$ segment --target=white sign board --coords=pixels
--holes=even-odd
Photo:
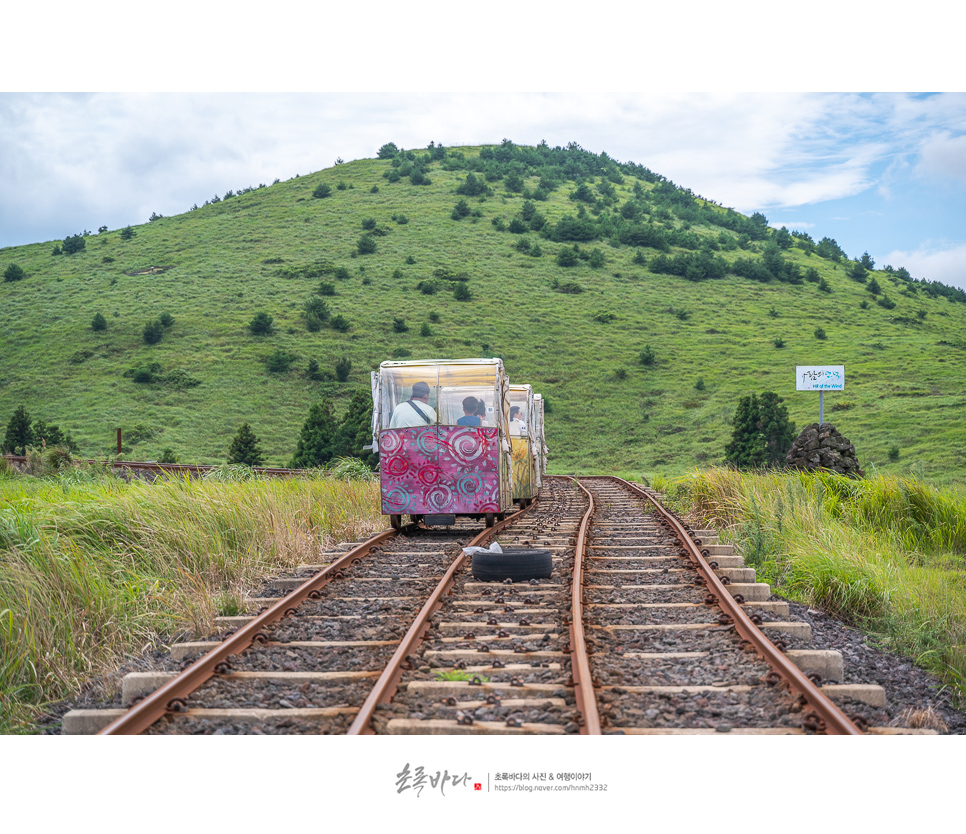
[[[796,366],[796,390],[805,391],[844,390],[844,365],[837,365],[833,366]]]

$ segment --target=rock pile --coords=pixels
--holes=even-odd
[[[846,438],[830,423],[812,423],[804,428],[786,456],[786,462],[789,467],[807,470],[825,470],[855,478],[864,476],[864,472],[860,469],[854,445]]]

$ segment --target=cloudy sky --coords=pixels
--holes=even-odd
[[[930,58],[943,53],[947,27],[931,27],[929,44],[914,52],[915,20],[880,29],[838,14],[840,27],[803,51],[800,40],[775,39],[764,49],[760,31],[747,37],[755,49],[723,51],[713,32],[720,19],[705,20],[704,40],[689,34],[689,74],[665,72],[681,55],[646,40],[629,50],[571,29],[570,38],[584,36],[577,62],[506,47],[507,33],[478,20],[473,36],[452,40],[443,51],[420,50],[420,37],[388,25],[371,32],[366,49],[334,50],[332,34],[300,44],[276,43],[272,55],[283,64],[287,49],[298,58],[284,65],[288,73],[263,76],[258,61],[266,44],[233,44],[231,29],[215,44],[202,31],[143,30],[133,54],[94,29],[80,47],[75,32],[64,34],[53,51],[78,60],[69,72],[56,63],[37,76],[37,63],[0,56],[7,92],[0,92],[0,247],[62,238],[77,232],[146,222],[152,212],[173,215],[226,191],[311,173],[343,160],[372,157],[387,140],[407,148],[500,142],[568,144],[644,165],[697,193],[748,214],[761,210],[774,225],[834,238],[851,258],[869,252],[878,265],[906,266],[913,275],[966,288],[966,94],[955,92],[690,92],[677,86],[707,89],[754,79],[758,85],[876,88],[939,81],[945,90],[958,80]],[[465,92],[369,92],[424,81],[433,72],[448,85],[466,82]],[[506,59],[483,74],[448,72],[491,50]],[[244,92],[278,85],[277,89],[323,86],[321,77],[350,92]],[[483,92],[512,84],[571,88],[580,92]],[[901,34],[905,39],[870,63],[867,48]],[[856,30],[861,23],[865,50],[847,75],[845,54],[856,51]],[[187,48],[216,60],[203,65],[171,59]],[[121,76],[131,92],[62,93],[51,90],[115,88]],[[604,92],[617,82],[659,90]],[[228,92],[193,92],[205,84]],[[144,59],[125,62],[118,76],[121,54]],[[382,56],[363,65],[359,54]],[[348,22],[337,17],[330,31]],[[137,92],[161,88],[181,92]]]

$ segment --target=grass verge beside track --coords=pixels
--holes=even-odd
[[[758,573],[759,581],[771,583],[774,592],[821,609],[868,632],[879,645],[915,659],[918,664],[937,675],[954,690],[961,704],[966,697],[966,497],[958,491],[937,489],[915,479],[877,476],[856,481],[826,473],[745,473],[712,468],[661,485],[678,509],[688,514],[694,527],[717,529]]]
[[[316,478],[234,480],[238,469],[200,481],[171,478],[151,483],[126,481],[87,469],[48,479],[0,474],[0,733],[27,732],[45,703],[64,697],[89,680],[118,666],[126,656],[141,654],[179,633],[210,634],[216,614],[236,614],[246,593],[268,576],[317,560],[320,550],[338,541],[353,540],[382,528],[377,483]]]

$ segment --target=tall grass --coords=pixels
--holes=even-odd
[[[172,478],[151,484],[137,481],[129,484],[112,477],[73,474],[51,479],[16,477],[0,481],[0,732],[23,731],[43,703],[66,695],[87,680],[116,666],[125,656],[140,653],[177,633],[210,634],[216,613],[237,610],[243,597],[267,576],[306,562],[317,562],[321,550],[340,540],[353,540],[383,526],[378,511],[377,484],[327,478],[196,481]]]
[[[884,645],[913,658],[955,688],[961,698],[966,697],[966,535],[966,500],[960,493],[939,489],[909,478],[875,477],[857,481],[825,473],[774,473],[746,474],[724,469],[714,469],[675,480],[671,489],[675,500],[697,525],[717,528],[777,592],[822,609],[877,635]]]

